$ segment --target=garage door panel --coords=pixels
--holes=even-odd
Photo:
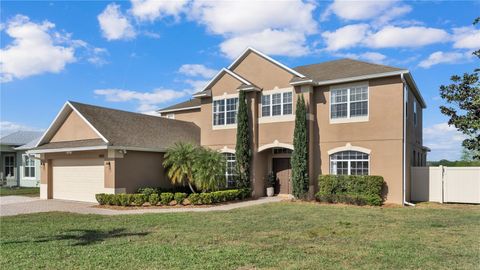
[[[104,172],[103,159],[62,159],[60,160],[54,160],[52,165],[53,171],[53,198],[58,199],[86,201],[95,202],[95,194],[105,192],[104,183]]]

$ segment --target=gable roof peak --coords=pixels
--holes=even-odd
[[[228,67],[229,70],[233,70],[249,53],[254,53],[265,59],[270,62],[278,66],[292,74],[301,78],[304,78],[305,76],[299,72],[281,63],[267,55],[252,47],[247,47]]]

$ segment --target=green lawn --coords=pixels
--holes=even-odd
[[[263,205],[226,212],[157,214],[108,216],[48,213],[1,218],[0,235],[0,268],[5,269],[27,269],[36,268],[59,269],[73,268],[146,269],[400,269],[478,269],[480,260],[480,206],[422,206],[415,208],[379,208],[282,202]]]
[[[23,196],[39,196],[40,190],[39,188],[33,187],[12,187],[14,188],[6,187],[0,187],[0,196],[20,195]]]

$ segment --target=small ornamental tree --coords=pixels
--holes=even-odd
[[[308,191],[309,184],[308,169],[308,147],[306,107],[303,95],[300,95],[297,100],[295,116],[295,123],[293,143],[294,148],[291,159],[292,175],[293,195],[297,198],[305,198]]]
[[[239,99],[237,121],[237,127],[236,146],[235,150],[236,160],[236,170],[238,183],[236,184],[240,187],[249,188],[250,186],[250,164],[251,158],[250,137],[250,133],[248,117],[247,103],[246,99],[246,95],[244,91],[240,91],[239,95]]]

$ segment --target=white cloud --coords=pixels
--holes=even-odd
[[[305,55],[310,51],[306,44],[306,36],[302,33],[291,31],[283,31],[268,29],[265,30],[255,33],[236,36],[228,39],[220,44],[220,49],[226,56],[232,59],[236,57],[248,47],[251,46],[267,54],[272,55],[299,56]]]
[[[423,68],[429,68],[434,65],[441,64],[453,64],[466,62],[472,58],[472,54],[469,52],[446,52],[438,51],[431,54],[430,54],[428,58],[423,60],[419,63],[419,66]]]
[[[43,129],[36,128],[32,127],[19,123],[12,122],[6,121],[0,121],[0,137],[2,137],[17,131],[43,131]]]
[[[438,160],[442,159],[455,160],[460,158],[462,148],[461,144],[465,137],[461,132],[457,131],[454,126],[450,126],[446,123],[441,123],[423,128],[424,144],[432,150],[428,157],[429,160]]]
[[[185,90],[188,91],[192,94],[199,91],[203,90],[203,89],[207,84],[210,81],[208,80],[196,80],[188,79],[184,81],[184,82],[192,87],[192,89],[190,90]]]
[[[203,1],[199,0],[193,2],[189,18],[206,27],[210,33],[223,36],[226,40],[219,45],[223,54],[230,58],[234,58],[248,46],[253,46],[268,54],[277,55],[297,56],[306,54],[309,50],[305,44],[306,36],[316,33],[318,26],[313,17],[313,12],[316,7],[312,2],[304,2],[300,0],[280,1],[275,2],[246,0],[242,1]]]
[[[134,38],[137,35],[132,25],[129,20],[121,11],[119,5],[113,3],[108,5],[102,13],[97,16],[103,36],[108,40],[126,40]]]
[[[386,26],[379,31],[371,35],[365,40],[365,44],[370,47],[377,48],[402,47],[419,47],[441,42],[445,42],[449,40],[449,36],[447,32],[442,29],[422,27],[418,26],[406,27],[405,28],[393,26]]]
[[[20,79],[48,72],[55,73],[59,73],[65,68],[66,64],[77,61],[74,54],[75,50],[73,46],[62,46],[54,39],[54,35],[49,32],[56,26],[47,20],[39,24],[31,22],[27,16],[17,15],[6,24],[6,33],[13,39],[12,43],[8,45],[4,48],[0,49],[0,71],[1,69],[0,81],[5,82],[10,81],[16,78]]]
[[[326,10],[322,15],[322,19],[325,20],[332,13],[341,18],[347,20],[365,20],[379,17],[383,13],[395,5],[398,1],[394,0],[376,1],[355,1],[335,0]]]
[[[399,6],[395,6],[391,8],[390,8],[386,11],[380,16],[378,18],[374,19],[374,24],[379,25],[384,25],[396,18],[400,17],[412,11],[412,10],[411,6],[405,5],[401,5]],[[419,22],[413,21],[411,21],[417,23]],[[405,23],[405,21],[402,22]]]
[[[93,91],[97,95],[105,97],[106,101],[113,102],[123,102],[134,101],[139,103],[138,111],[142,112],[146,112],[151,111],[158,108],[158,105],[167,102],[183,97],[190,93],[187,91],[178,91],[170,89],[157,88],[150,92],[143,92],[121,89],[112,89],[98,89]]]
[[[453,37],[454,43],[453,47],[456,48],[475,49],[475,50],[480,48],[480,29],[476,29],[473,27],[461,27],[459,28],[454,28],[453,31]]]
[[[178,18],[185,9],[188,0],[169,0],[165,1],[155,0],[131,0],[132,6],[130,11],[135,17],[141,21],[149,21],[153,22],[157,19],[163,18],[167,16],[172,16]]]
[[[191,18],[195,19],[200,24],[205,25],[210,32],[221,35],[232,34],[239,34],[256,33],[268,29],[293,29],[301,32],[310,34],[315,33],[317,29],[317,25],[313,17],[312,13],[315,8],[314,4],[310,2],[304,2],[300,0],[277,1],[273,2],[269,1],[244,0],[228,1],[204,1],[198,0],[193,2]]]
[[[335,51],[341,49],[349,48],[354,46],[362,42],[365,38],[368,28],[369,30],[369,25],[365,24],[355,24],[351,25],[347,25],[332,32],[330,31],[326,31],[322,33],[322,37],[323,37],[327,45],[326,49],[330,51]]]
[[[216,70],[208,68],[206,66],[199,64],[184,64],[179,68],[178,72],[188,76],[194,76],[192,77],[200,76],[204,78],[212,78],[217,72]]]

